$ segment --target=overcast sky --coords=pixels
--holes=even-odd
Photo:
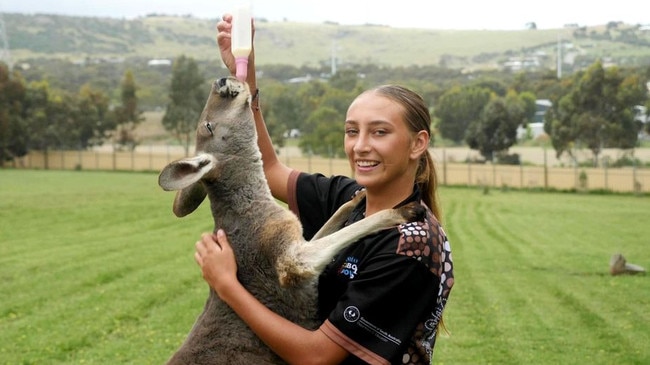
[[[276,21],[283,20],[320,23],[324,21],[331,21],[343,24],[379,24],[400,27],[443,29],[523,29],[528,22],[535,22],[539,29],[560,28],[565,24],[594,25],[605,24],[610,21],[621,21],[631,24],[650,24],[650,0],[587,1],[579,0],[542,0],[538,1],[514,0],[408,0],[386,1],[360,0],[252,0],[254,16]],[[175,15],[192,15],[202,18],[216,18],[233,8],[236,0],[4,0],[0,0],[0,12],[23,13],[51,13],[82,16],[105,16],[123,18],[131,18],[152,13]]]

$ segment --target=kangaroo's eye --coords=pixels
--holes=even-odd
[[[214,134],[211,124],[209,122],[205,122],[205,125],[208,130],[209,131],[211,136],[214,136]]]

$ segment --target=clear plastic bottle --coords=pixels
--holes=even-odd
[[[247,75],[248,58],[252,50],[252,15],[250,2],[246,1],[240,1],[237,5],[233,12],[231,38],[231,50],[236,62],[236,77],[242,81],[246,81]]]

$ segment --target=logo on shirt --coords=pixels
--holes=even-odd
[[[338,274],[342,275],[350,279],[353,279],[357,274],[357,270],[358,258],[352,256],[348,256],[345,261],[341,266],[338,271]]]
[[[345,320],[352,323],[358,321],[360,317],[360,312],[358,308],[354,306],[348,306],[344,311],[343,315]]]

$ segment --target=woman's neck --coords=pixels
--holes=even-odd
[[[366,217],[385,209],[392,209],[410,196],[413,192],[413,185],[408,189],[402,189],[383,194],[378,194],[368,190],[366,192],[366,204],[365,215]]]

